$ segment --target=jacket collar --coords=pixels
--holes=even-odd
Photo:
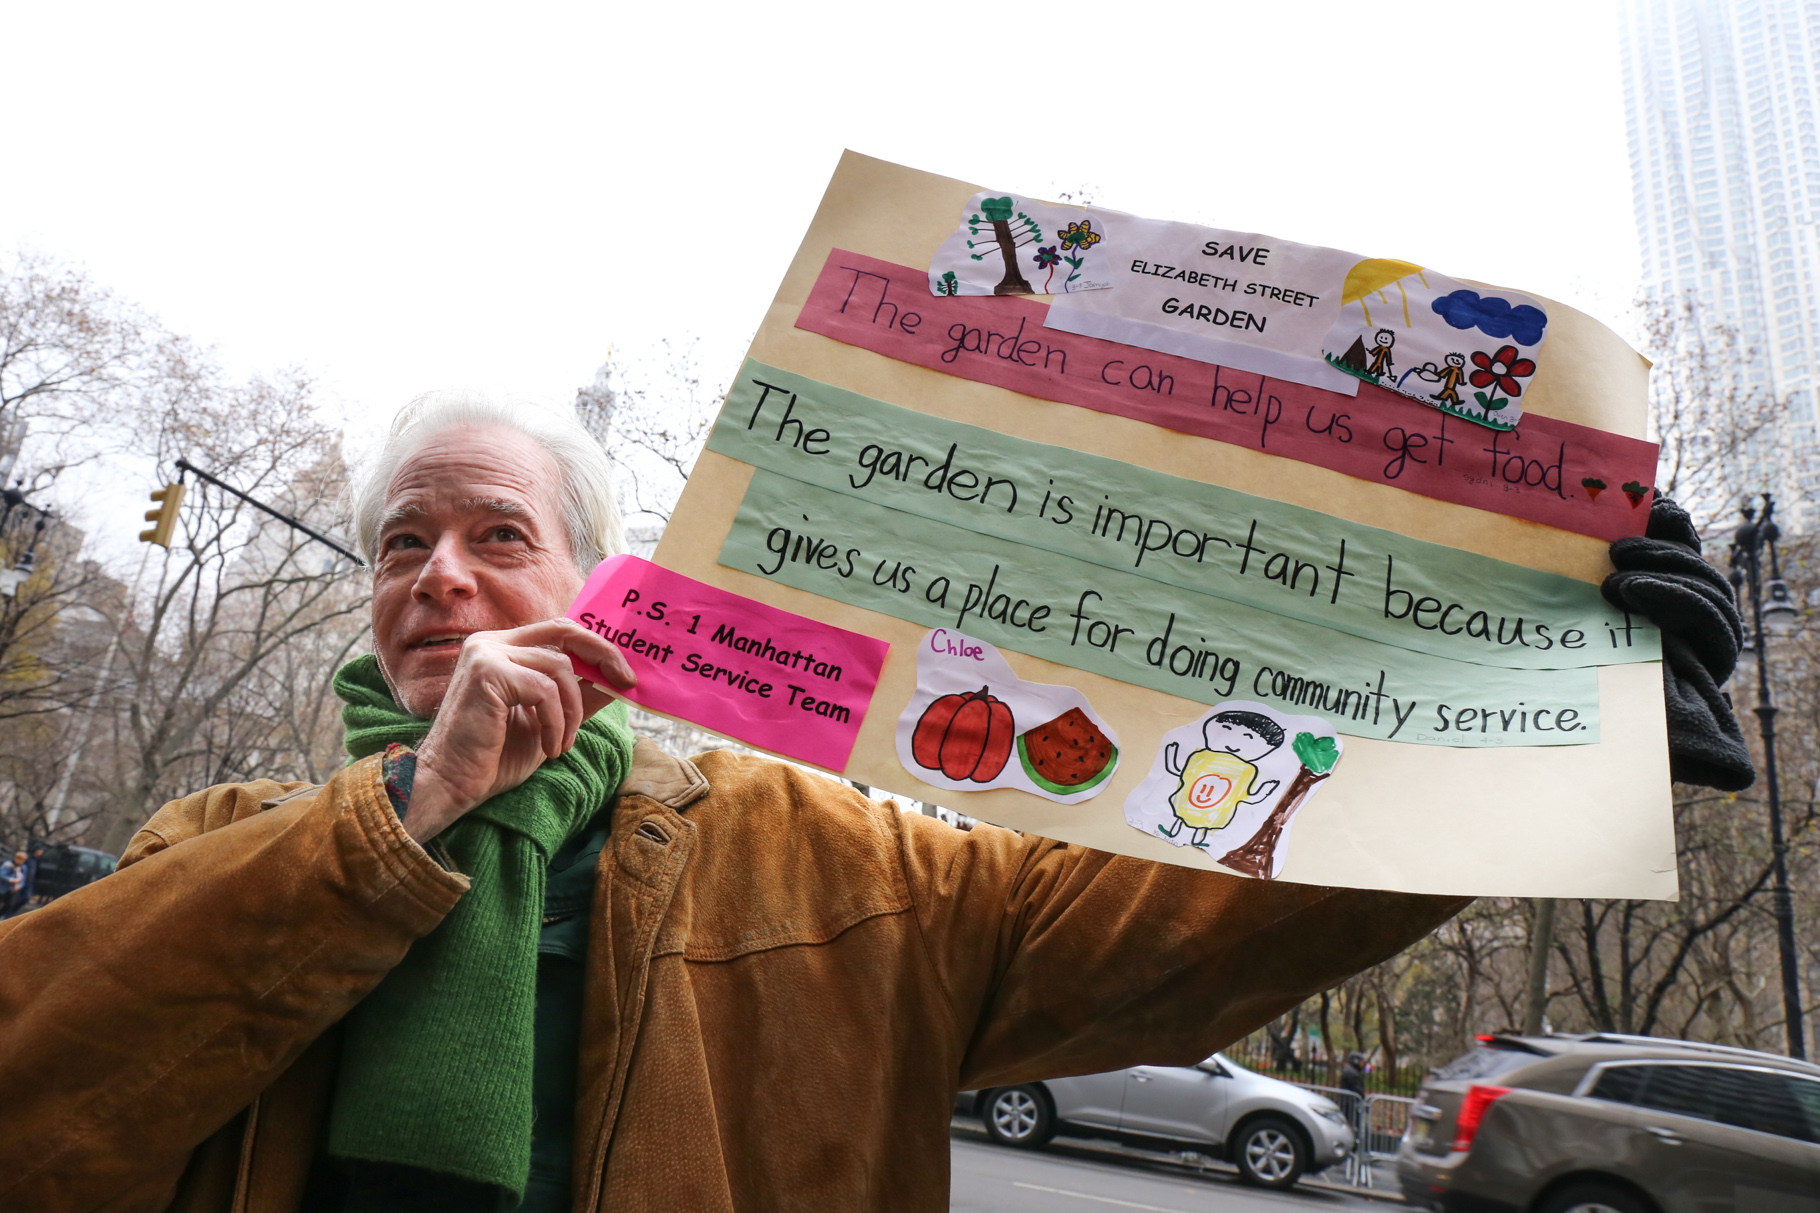
[[[636,741],[630,770],[619,790],[619,796],[636,795],[646,797],[670,809],[682,811],[709,793],[709,783],[693,762],[670,755],[654,742],[641,736]]]

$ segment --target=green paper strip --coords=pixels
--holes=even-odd
[[[748,359],[706,444],[716,452],[828,489],[938,521],[1398,647],[1449,659],[1520,669],[1548,669],[1660,660],[1660,636],[1653,626],[1610,608],[1595,585],[1423,541],[1246,493],[918,413]]]
[[[1052,554],[834,492],[762,469],[754,474],[718,560],[725,566],[928,627],[949,627],[1020,652],[1205,704],[1245,697],[1326,717],[1343,733],[1406,742],[1470,747],[1593,744],[1600,739],[1596,669],[1514,670],[1420,654],[1058,554]]]

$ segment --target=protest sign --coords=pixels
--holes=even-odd
[[[1270,367],[1133,327],[1057,321],[1058,314],[1130,315],[1163,278],[1130,266],[1179,264],[1137,246],[1161,230],[1151,219],[1049,204],[848,154],[841,162],[664,534],[657,563],[702,585],[889,648],[841,761],[810,758],[788,737],[677,699],[667,711],[871,785],[1003,825],[1134,856],[1272,879],[1441,893],[1649,898],[1675,894],[1659,635],[1599,597],[1609,539],[1643,530],[1656,452],[1643,436],[1646,366],[1618,337],[1563,304],[1423,273],[1402,288],[1425,334],[1397,338],[1407,351],[1488,316],[1456,292],[1535,309],[1547,322],[1498,372],[1520,381],[1521,426],[1505,431],[1397,394],[1336,366],[1322,345],[1363,293],[1306,322],[1292,351],[1309,373]],[[696,677],[696,695],[730,699],[726,679]],[[1073,223],[1078,264],[1052,263]],[[1341,283],[1361,258],[1333,253]],[[607,628],[649,627],[619,614]]]

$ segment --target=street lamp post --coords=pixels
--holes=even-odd
[[[1758,688],[1756,711],[1764,747],[1772,853],[1774,896],[1788,1055],[1794,1058],[1806,1058],[1793,923],[1793,905],[1789,886],[1781,815],[1775,729],[1776,713],[1769,686],[1767,632],[1785,635],[1793,628],[1797,614],[1788,588],[1781,578],[1776,545],[1780,530],[1773,519],[1774,499],[1765,492],[1760,516],[1748,502],[1742,509],[1743,523],[1736,529],[1731,552],[1731,581],[1735,589],[1748,586],[1751,607],[1752,635],[1746,639],[1755,652]],[[1766,583],[1762,576],[1761,558],[1767,548],[1771,575]]]

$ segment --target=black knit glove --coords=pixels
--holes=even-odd
[[[1701,557],[1701,542],[1688,514],[1670,499],[1656,497],[1644,537],[1624,537],[1611,544],[1610,557],[1616,569],[1602,584],[1602,594],[1614,607],[1648,619],[1661,629],[1671,773],[1673,780],[1730,791],[1744,790],[1754,782],[1755,772],[1728,694],[1719,690],[1734,670],[1743,640],[1742,622],[1727,578]]]

